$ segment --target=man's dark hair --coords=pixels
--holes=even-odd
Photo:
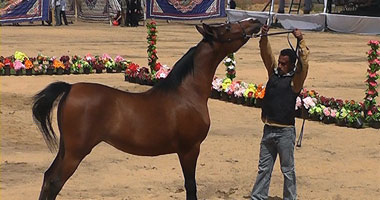
[[[289,58],[289,60],[291,64],[295,64],[296,63],[296,59],[297,57],[295,52],[291,49],[283,49],[282,51],[281,49],[280,55],[283,56],[288,56]]]

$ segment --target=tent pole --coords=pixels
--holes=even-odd
[[[77,3],[78,5],[78,0],[74,0],[74,10],[75,22],[79,21],[78,20],[78,8]]]
[[[267,25],[270,26],[272,23],[273,18],[272,15],[274,8],[274,0],[271,0],[271,5],[269,11],[269,16],[267,21]]]
[[[52,13],[51,11],[52,14],[52,18],[51,16],[52,20],[52,26],[55,26],[56,25],[55,12],[56,1],[57,0],[53,1],[53,4],[51,10],[52,8]]]

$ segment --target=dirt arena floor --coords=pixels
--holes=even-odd
[[[300,200],[319,199],[354,199],[369,200],[380,199],[380,131],[369,128],[357,130],[307,121],[302,148],[295,151],[298,196]],[[32,96],[49,84],[55,81],[78,82],[97,82],[123,90],[135,92],[147,90],[149,87],[125,82],[122,74],[92,74],[87,75],[0,77],[1,89],[0,115],[1,119],[1,174],[0,185],[1,199],[14,200],[37,199],[40,191],[44,172],[55,158],[55,153],[50,153],[41,135],[33,121],[31,112]],[[197,167],[198,199],[245,199],[250,192],[257,173],[259,146],[263,125],[259,118],[261,110],[210,99],[208,103],[211,117],[211,127],[208,136],[202,145]],[[177,156],[173,154],[156,157],[140,157],[126,154],[102,142],[85,159],[60,193],[57,199],[124,199],[133,200],[156,199],[160,200],[177,199],[185,199],[182,173]],[[26,24],[22,26],[0,26],[1,36],[0,55],[8,56],[18,50],[35,57],[39,52],[47,56],[76,55],[83,56],[88,53],[94,55],[109,54],[113,57],[120,55],[141,65],[147,65],[146,42],[146,28],[142,26],[134,28],[111,27],[107,24],[78,22],[68,26],[52,27]],[[364,80],[367,67],[366,53],[369,49],[367,42],[371,39],[380,39],[378,36],[371,36],[322,32],[304,32],[306,40],[311,50],[309,75],[305,84],[305,88],[317,90],[323,96],[361,101],[364,96],[365,87]],[[181,23],[158,21],[159,36],[158,45],[159,62],[171,66],[191,47],[197,44],[201,38],[194,26],[195,22]],[[258,39],[252,39],[236,54],[237,66],[237,79],[255,83],[265,83],[267,78],[264,66],[259,55]],[[273,173],[270,194],[272,200],[282,199],[283,178],[277,161]],[[289,47],[285,35],[271,37],[272,49],[277,54],[283,48]],[[217,71],[217,76],[224,77],[225,67],[221,64]],[[297,138],[301,124],[301,119],[296,120]]]

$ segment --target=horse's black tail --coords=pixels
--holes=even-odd
[[[53,107],[55,107],[58,98],[62,96],[61,101],[65,99],[64,98],[69,92],[71,88],[70,84],[63,82],[56,82],[51,84],[34,96],[34,103],[32,108],[34,121],[35,121],[39,128],[42,133],[46,143],[50,151],[54,151],[57,150],[58,143],[57,142],[57,138],[52,127],[51,120],[52,119],[51,115]]]

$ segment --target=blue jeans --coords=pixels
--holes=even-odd
[[[294,127],[278,127],[266,125],[264,127],[264,133],[261,141],[260,148],[260,157],[258,169],[258,173],[255,184],[252,191],[251,196],[251,200],[259,200],[268,199],[268,194],[271,176],[273,167],[278,153],[280,160],[281,170],[284,176],[283,195],[283,200],[295,200],[297,196],[296,193],[296,180],[294,164],[294,150],[296,135]]]

